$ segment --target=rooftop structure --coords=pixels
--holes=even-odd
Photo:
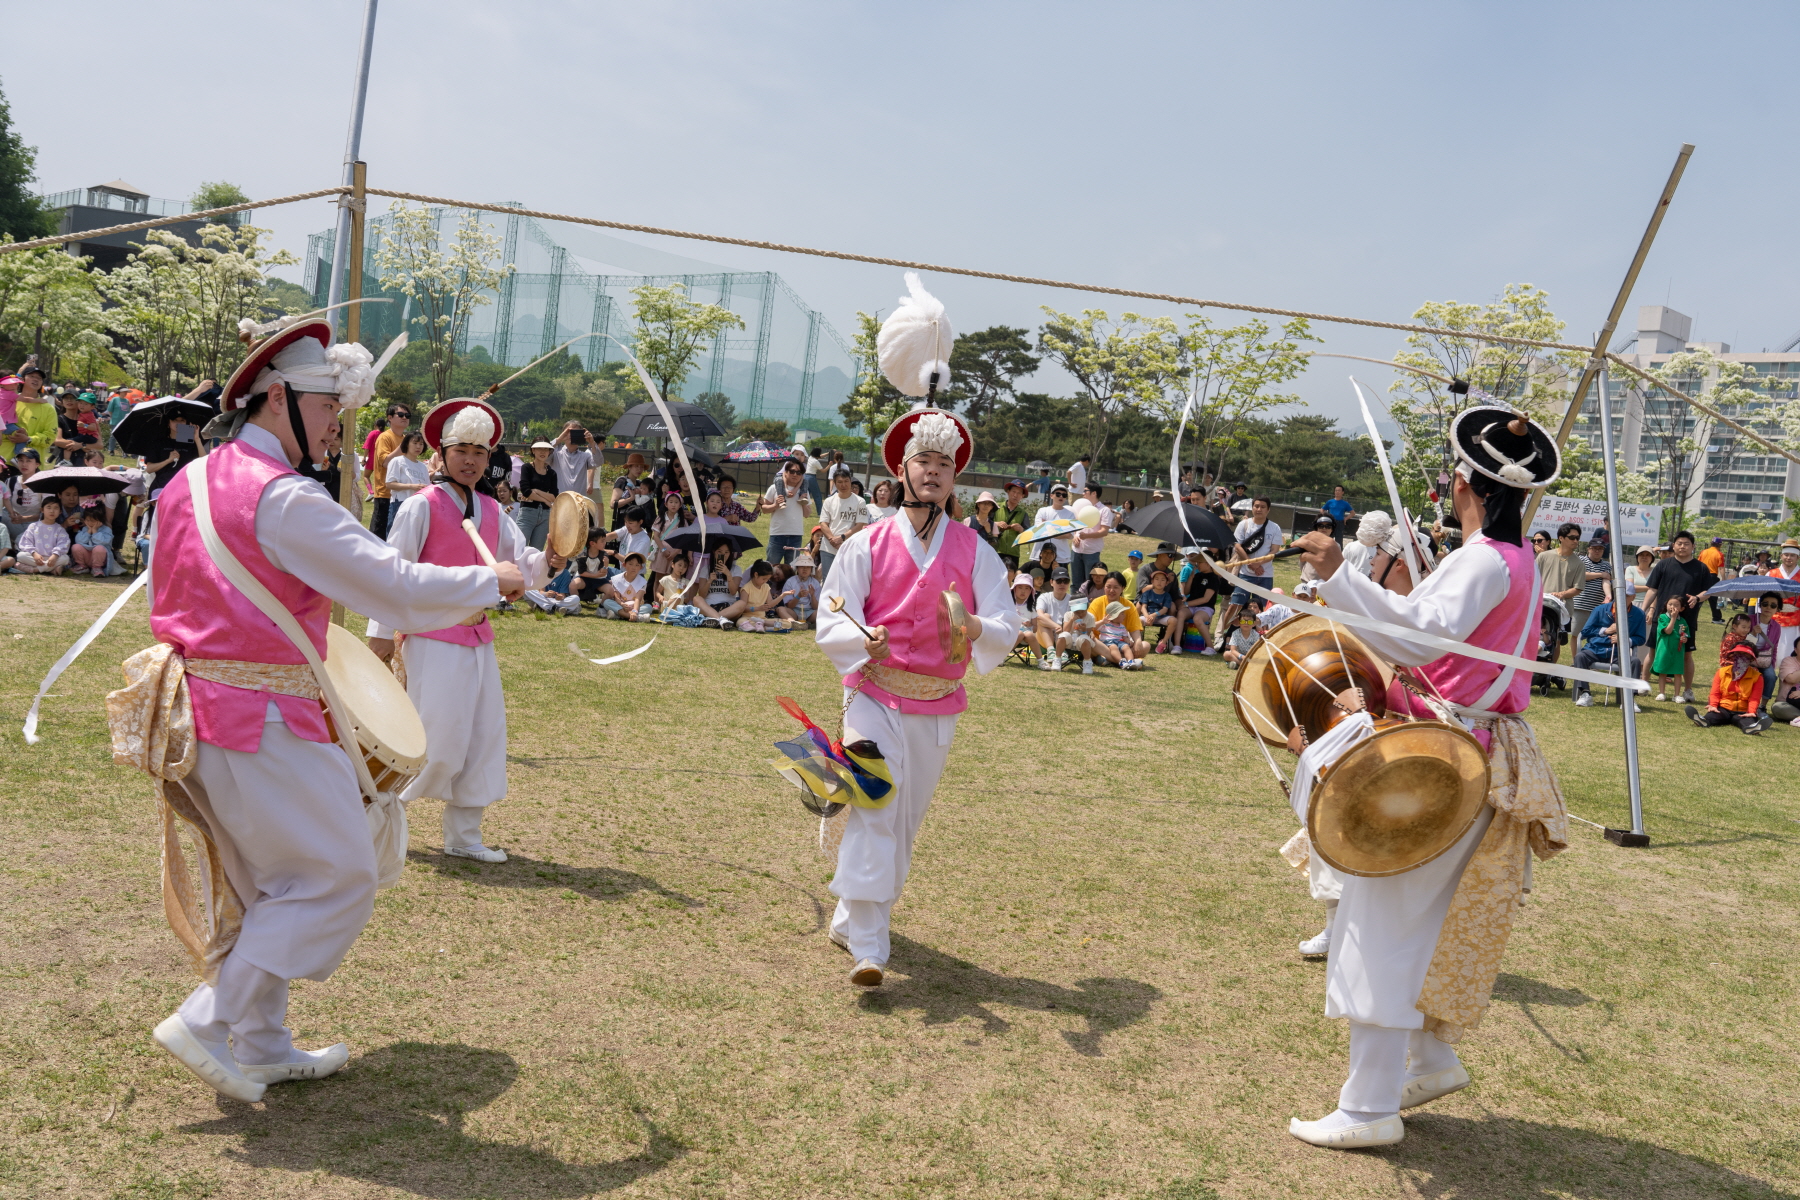
[[[173,216],[195,211],[190,203],[155,198],[121,179],[107,183],[53,193],[41,197],[44,206],[59,213],[58,233],[64,235],[123,224],[150,217]],[[125,263],[128,255],[145,242],[146,231],[138,230],[64,244],[69,255],[92,257],[95,269],[110,270]],[[198,246],[201,221],[186,221],[160,227]],[[247,214],[239,213],[205,222],[231,224]]]

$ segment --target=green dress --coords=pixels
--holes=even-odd
[[[1665,613],[1658,618],[1657,626],[1658,640],[1649,673],[1659,675],[1681,675],[1685,669],[1685,655],[1692,646],[1683,643],[1682,637],[1688,632],[1686,622],[1677,616]]]

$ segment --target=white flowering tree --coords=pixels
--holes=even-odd
[[[57,249],[45,248],[0,256],[0,334],[15,345],[31,350],[41,345],[42,363],[53,375],[66,368],[86,375],[105,355],[111,343],[102,330],[101,307],[87,258],[74,258]]]
[[[1209,472],[1222,480],[1233,452],[1245,447],[1256,415],[1277,407],[1305,404],[1296,393],[1276,390],[1302,373],[1308,362],[1300,343],[1318,341],[1303,318],[1291,319],[1274,335],[1268,323],[1258,318],[1231,328],[1216,326],[1203,314],[1189,314],[1189,329],[1180,341],[1181,386],[1171,386],[1150,404],[1172,431],[1189,396],[1194,398],[1189,460],[1196,467],[1195,480]]]
[[[373,255],[381,286],[411,298],[415,312],[413,320],[423,328],[430,353],[436,402],[449,398],[456,346],[475,308],[492,303],[494,293],[515,267],[510,263],[498,263],[502,243],[473,210],[465,211],[446,250],[439,227],[442,210],[413,208],[396,201],[384,226],[380,228]]]

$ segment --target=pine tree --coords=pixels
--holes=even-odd
[[[0,91],[0,236],[10,235],[13,240],[26,240],[56,233],[57,215],[44,208],[29,186],[35,181],[36,148],[24,145],[22,139],[12,128],[10,108]]]

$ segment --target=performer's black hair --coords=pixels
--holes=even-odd
[[[1469,470],[1465,476],[1471,488],[1484,502],[1484,518],[1482,532],[1491,540],[1523,545],[1522,522],[1522,509],[1527,497],[1525,492],[1477,471]]]

